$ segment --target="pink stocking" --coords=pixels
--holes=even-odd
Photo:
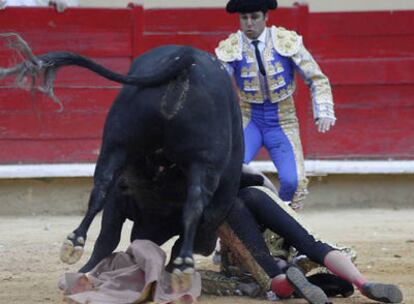
[[[344,279],[353,284],[360,290],[362,290],[362,287],[367,281],[348,257],[339,251],[335,250],[330,252],[325,256],[324,261],[325,266],[333,273],[338,276]]]

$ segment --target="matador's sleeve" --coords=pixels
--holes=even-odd
[[[332,92],[329,80],[325,74],[321,70],[319,66],[302,42],[297,52],[291,57],[303,79],[310,89],[312,98],[313,112],[315,119],[328,117],[335,119],[334,106]]]
[[[319,66],[303,44],[302,37],[295,32],[286,29],[282,27],[278,27],[272,26],[271,31],[274,46],[277,52],[283,56],[290,57],[307,85],[310,88],[312,99],[314,119],[326,117],[335,119],[333,99],[331,88],[328,78],[324,75]]]

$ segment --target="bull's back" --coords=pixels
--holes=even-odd
[[[160,47],[146,53],[135,60],[129,74],[154,82],[136,86],[124,86],[113,106],[108,117],[109,122],[112,115],[116,121],[111,122],[112,133],[118,133],[116,140],[135,143],[135,149],[153,149],[161,147],[177,161],[191,157],[197,157],[197,152],[209,161],[227,162],[232,152],[232,146],[239,144],[241,129],[241,116],[237,101],[230,78],[221,63],[213,56],[206,52],[186,46],[177,46],[173,45]],[[210,154],[206,157],[201,153]],[[134,130],[126,133],[125,130]]]

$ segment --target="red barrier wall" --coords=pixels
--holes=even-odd
[[[307,40],[309,47],[333,84],[333,90],[338,120],[334,130],[324,135],[318,135],[312,127],[311,116],[307,116],[305,137],[307,141],[307,158],[403,158],[414,159],[414,151],[414,112],[414,11],[396,11],[392,12],[346,13],[309,14]]]
[[[396,12],[340,13],[309,13],[306,5],[290,8],[283,8],[271,13],[269,21],[298,31],[304,36],[304,41],[332,82],[338,120],[337,124],[331,132],[322,135],[317,133],[314,127],[308,91],[301,83],[295,96],[306,157],[316,159],[414,159],[414,96],[414,11]],[[151,48],[164,44],[185,44],[212,51],[218,42],[238,27],[237,16],[229,16],[221,9],[186,9],[144,10],[139,6],[123,9],[70,9],[61,14],[47,8],[9,8],[0,12],[0,32],[15,31],[20,33],[37,54],[55,50],[64,50],[77,52],[90,57],[116,71],[126,73],[133,57]],[[121,86],[79,68],[71,67],[60,70],[56,84],[56,94],[64,104],[64,111],[59,114],[57,105],[43,95],[17,89],[9,79],[0,80],[0,163],[46,163],[95,161],[99,150],[101,133],[106,113]],[[7,49],[4,38],[0,43],[0,67],[10,66],[21,60],[14,53]],[[262,153],[259,158],[267,157]]]

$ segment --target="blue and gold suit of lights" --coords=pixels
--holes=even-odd
[[[323,74],[318,65],[303,44],[301,36],[294,32],[280,27],[265,28],[266,34],[266,40],[262,58],[266,73],[262,75],[259,70],[253,46],[247,37],[240,31],[232,34],[226,39],[222,41],[216,49],[216,55],[222,61],[229,72],[234,78],[238,88],[241,108],[242,109],[245,144],[245,153],[244,162],[249,163],[255,156],[261,147],[264,145],[277,169],[280,183],[279,196],[283,201],[302,201],[307,192],[307,179],[305,175],[303,153],[299,135],[299,127],[294,102],[292,95],[295,90],[295,72],[299,73],[309,87],[311,93],[314,118],[329,117],[335,119],[331,89],[328,78]]]

